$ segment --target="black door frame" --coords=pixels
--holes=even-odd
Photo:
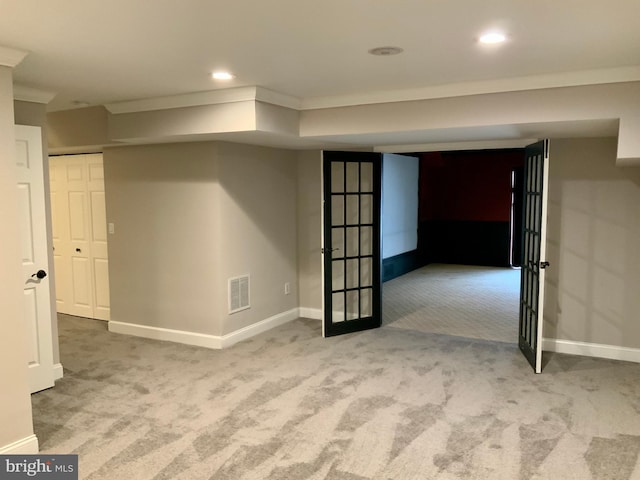
[[[366,152],[351,152],[323,151],[323,214],[324,230],[323,241],[324,269],[323,280],[324,302],[323,336],[327,337],[380,327],[382,322],[382,257],[381,218],[382,178],[382,154]],[[343,165],[343,183],[339,191],[332,191],[332,165]],[[349,287],[347,283],[347,265],[350,260],[358,263],[358,285]],[[358,189],[349,189],[347,183],[347,167],[351,164],[358,164]],[[344,295],[344,305],[343,320],[334,322],[334,310],[333,299],[334,295]],[[365,162],[372,165],[372,176],[371,189],[366,191],[362,190],[362,166]],[[366,196],[371,198],[372,217],[370,223],[362,223],[361,199]],[[347,222],[347,198],[357,198],[358,220],[354,223]],[[342,262],[344,279],[342,288],[335,288],[332,281],[333,265]],[[347,296],[350,293],[358,296],[358,311],[355,319],[348,319]],[[332,203],[335,198],[342,198],[343,211],[342,224],[332,220]],[[371,229],[371,254],[362,254],[361,229]],[[371,284],[362,282],[361,268],[363,259],[371,259]],[[371,315],[362,316],[362,292],[366,290],[370,290],[371,298]],[[346,247],[350,230],[357,230],[357,251],[351,255]],[[333,231],[341,231],[343,240],[343,252],[334,255]]]

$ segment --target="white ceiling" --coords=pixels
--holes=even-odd
[[[595,76],[593,70],[614,69],[603,73],[613,80],[637,80],[640,75],[640,0],[627,0],[275,0],[0,0],[0,45],[26,50],[31,53],[15,70],[15,83],[56,93],[49,110],[74,108],[77,101],[98,104],[240,86],[255,85],[299,98],[309,105],[346,104],[351,99],[389,95],[452,84],[470,85],[510,78],[547,79],[547,84],[575,82]],[[506,44],[490,47],[478,45],[476,39],[481,32],[493,28],[505,29],[510,38]],[[370,48],[388,45],[403,47],[405,53],[391,57],[375,57],[366,53]],[[229,69],[238,76],[229,84],[216,83],[208,76],[215,69]]]

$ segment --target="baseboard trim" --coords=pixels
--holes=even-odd
[[[588,356],[593,357],[627,361],[631,362],[640,363],[640,349],[610,345],[572,341],[557,339],[543,338],[543,350],[566,354]]]
[[[207,334],[155,327],[121,322],[110,320],[108,323],[108,330],[113,333],[117,333],[158,340],[168,341],[190,345],[214,349],[222,349],[222,337]]]
[[[124,334],[146,338],[173,342],[213,349],[221,349],[229,347],[239,342],[298,318],[300,309],[296,308],[273,316],[223,336],[218,336],[207,334],[155,327],[140,325],[110,320],[108,324],[108,330],[113,333]]]
[[[24,455],[39,454],[39,445],[38,440],[35,434],[34,434],[0,448],[0,455]]]
[[[64,372],[63,367],[61,363],[58,363],[53,365],[53,375],[54,381],[58,380],[63,378]]]
[[[305,318],[317,320],[321,320],[322,318],[322,309],[309,308],[305,307],[300,307],[299,310],[299,316],[303,318]]]
[[[226,348],[235,344],[271,329],[299,318],[299,308],[295,308],[285,312],[281,313],[256,323],[230,333],[224,336],[220,337],[222,342],[222,348]]]

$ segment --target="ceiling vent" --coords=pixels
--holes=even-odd
[[[250,279],[249,275],[236,277],[228,279],[229,307],[229,313],[231,314],[250,308],[249,294],[250,292]]]

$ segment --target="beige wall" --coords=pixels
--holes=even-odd
[[[296,308],[298,304],[297,277],[296,166],[296,152],[228,143],[220,143],[218,181],[220,189],[215,207],[216,211],[218,234],[215,247],[218,257],[218,291],[224,294],[218,308],[223,327],[222,333],[226,334],[275,315]],[[228,278],[247,274],[251,275],[251,308],[229,316],[226,294]],[[284,283],[289,281],[291,292],[288,296],[284,294]]]
[[[32,416],[28,382],[26,332],[23,326],[24,317],[22,301],[20,259],[18,237],[19,233],[17,213],[15,151],[13,92],[11,69],[0,66],[0,219],[0,235],[2,242],[0,253],[0,304],[2,311],[0,325],[0,449],[33,434]]]
[[[297,307],[296,238],[296,185],[295,152],[222,143],[203,142],[161,145],[109,148],[104,153],[107,220],[115,225],[115,234],[109,237],[111,319],[116,321],[220,336]],[[227,291],[228,277],[251,274],[251,309],[228,316]],[[284,295],[284,282],[291,282],[291,295]]]
[[[111,319],[115,321],[218,335],[221,329],[216,314],[212,286],[216,280],[217,259],[215,254],[216,226],[215,210],[217,145],[209,143],[196,143],[112,148],[104,149],[104,163],[107,221],[115,225],[115,234],[108,236],[111,307]]]
[[[186,135],[199,135],[215,133],[250,131],[256,129],[255,101],[244,101],[230,103],[177,108],[110,115],[108,120],[109,134],[110,138],[116,141],[163,139],[170,141],[171,137],[178,137]]]
[[[518,138],[519,125],[530,125],[525,129],[532,138],[544,138],[550,134],[544,128],[544,123],[620,119],[621,126],[617,154],[619,164],[640,165],[640,143],[637,133],[640,129],[640,82],[543,89],[515,92],[474,95],[426,100],[398,102],[309,110],[300,113],[300,136],[308,139],[328,137],[338,142],[341,136],[345,141],[361,139],[375,143],[385,139],[388,132],[413,132],[412,139],[419,132],[424,132],[425,138],[433,138],[436,130],[446,138],[452,129],[472,129],[465,134],[473,135],[473,127],[502,127],[495,130],[498,139]]]
[[[102,105],[84,108],[47,113],[48,131],[48,146],[51,153],[89,153],[101,151],[102,146],[112,143],[109,137],[108,124],[108,112]]]
[[[43,168],[45,192],[45,207],[47,239],[47,245],[52,246],[52,233],[51,204],[49,190],[49,164],[47,143],[48,139],[46,109],[46,104],[21,101],[14,101],[15,117],[15,123],[21,125],[39,126],[42,130]],[[48,282],[50,289],[52,329],[53,359],[54,365],[60,362],[57,319],[56,312],[55,276],[53,255],[49,255],[47,271],[50,275],[50,281]]]
[[[297,175],[298,201],[297,205],[298,227],[298,269],[299,303],[301,308],[321,309],[323,297],[322,287],[321,220],[321,152],[316,150],[299,152]]]
[[[640,310],[640,296],[637,291],[640,281],[640,168],[616,168],[616,139],[597,139],[552,140],[550,144],[550,161],[548,237],[548,258],[552,266],[547,271],[544,337],[565,340],[640,348],[640,325],[638,314]]]

